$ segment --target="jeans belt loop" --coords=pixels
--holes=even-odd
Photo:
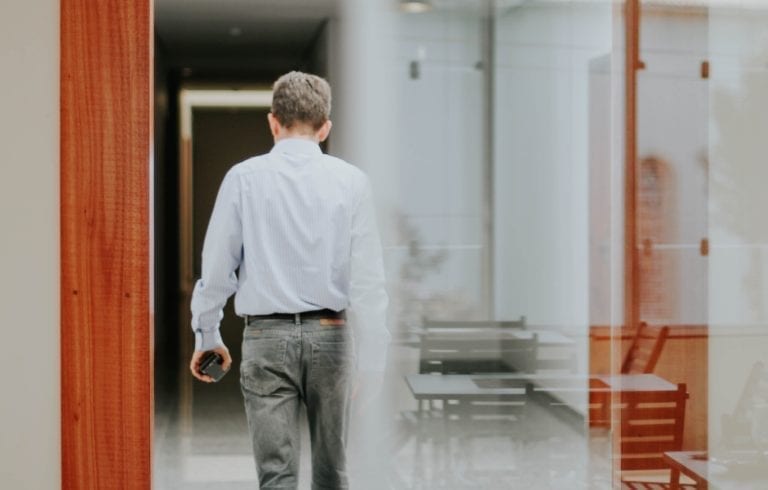
[[[301,325],[301,314],[299,313],[295,313],[294,316],[294,321],[295,325]]]

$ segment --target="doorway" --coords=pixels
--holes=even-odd
[[[180,244],[178,258],[179,280],[181,291],[178,332],[180,359],[179,368],[168,374],[177,376],[178,392],[158,393],[155,460],[153,478],[157,489],[169,488],[181,481],[197,484],[227,483],[229,488],[238,483],[252,483],[255,477],[247,432],[247,426],[236,374],[231,374],[215,385],[196,383],[184,367],[191,355],[194,341],[190,327],[189,306],[195,279],[201,276],[201,256],[208,221],[223,177],[233,165],[250,157],[268,152],[273,144],[266,118],[271,102],[271,92],[266,89],[223,90],[219,89],[183,88],[179,96],[180,117],[179,226]],[[232,353],[234,366],[239,364],[242,325],[235,313],[232,298],[227,304],[221,326],[222,337]]]

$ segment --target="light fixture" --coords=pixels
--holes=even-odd
[[[429,0],[400,0],[400,8],[403,12],[410,13],[420,13],[425,12],[431,10],[432,6]]]

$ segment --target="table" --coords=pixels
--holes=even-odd
[[[519,329],[484,327],[476,328],[472,327],[460,328],[447,328],[434,327],[420,329],[415,332],[419,337],[428,336],[432,338],[436,338],[448,340],[509,340],[530,340],[535,334],[537,337],[538,345],[542,347],[565,347],[575,345],[574,339],[554,330],[532,329]]]
[[[510,402],[527,400],[533,384],[538,386],[534,389],[546,393],[561,394],[571,392],[578,392],[602,395],[609,401],[611,392],[615,390],[644,392],[653,391],[676,391],[678,386],[652,374],[608,375],[573,375],[506,373],[479,373],[475,374],[449,374],[445,375],[425,374],[406,375],[405,380],[413,395],[419,402],[418,426],[414,430],[416,441],[416,460],[422,461],[422,442],[428,434],[436,440],[437,449],[433,453],[436,468],[442,460],[446,473],[450,474],[453,468],[448,460],[449,441],[457,432],[453,424],[447,424],[447,417],[443,417],[422,419],[422,401],[443,401],[443,408],[447,407],[446,401],[459,404],[483,403],[505,401]],[[433,424],[426,428],[422,427],[421,421]]]
[[[413,395],[417,400],[430,399],[449,399],[495,397],[507,395],[518,395],[525,390],[525,384],[535,383],[537,391],[558,392],[589,391],[589,393],[619,391],[675,391],[678,386],[653,374],[596,375],[591,376],[577,375],[558,375],[515,373],[483,373],[479,374],[451,374],[447,375],[413,374],[406,376],[406,381]],[[487,384],[478,384],[476,380],[498,380],[498,387],[492,387]],[[503,386],[505,381],[509,382],[509,386]]]
[[[679,452],[666,452],[663,456],[665,462],[672,468],[671,477],[671,490],[680,490],[680,477],[681,473],[694,480],[698,488],[707,489],[707,474],[708,472],[707,453],[699,451],[681,451]]]
[[[768,469],[763,461],[756,461],[750,465],[746,460],[740,465],[737,460],[730,459],[736,464],[730,468],[716,457],[710,457],[708,453],[703,451],[681,451],[663,453],[664,461],[672,468],[671,479],[671,489],[676,490],[681,488],[679,482],[681,473],[695,481],[698,489],[706,489],[710,487],[721,489],[755,490],[768,488]],[[744,451],[744,458],[754,457],[758,451]]]
[[[583,417],[588,421],[590,427],[608,427],[610,423],[609,401],[611,392],[618,391],[651,392],[658,391],[677,391],[677,385],[653,374],[586,375],[530,374],[514,372],[510,373],[454,374],[445,375],[415,374],[406,376],[406,381],[415,399],[420,400],[471,400],[517,398],[526,391],[526,385],[533,384],[533,393],[548,396],[558,401],[561,408],[566,407],[573,413]],[[475,380],[496,380],[498,386],[494,387],[489,383],[478,384]],[[574,394],[585,393],[589,395],[587,405]]]

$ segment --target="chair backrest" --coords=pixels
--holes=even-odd
[[[639,326],[631,345],[624,359],[621,370],[622,374],[633,374],[652,373],[658,361],[669,333],[669,326],[657,327],[650,327],[643,321]]]
[[[578,369],[577,360],[577,353],[574,346],[539,346],[535,363],[535,372],[540,374],[561,375],[565,375],[576,374]]]
[[[618,444],[614,444],[614,457],[619,458],[621,470],[644,470],[669,468],[662,459],[665,452],[682,450],[685,409],[688,396],[685,384],[678,384],[676,390],[662,391],[621,391],[613,394],[611,409],[614,430],[618,431]]]
[[[525,328],[526,324],[526,317],[522,316],[517,320],[437,320],[424,318],[422,323],[425,329],[434,328],[448,329],[452,328],[461,329],[477,328],[481,329],[494,328]]]
[[[538,336],[534,334],[528,339],[513,339],[488,335],[474,335],[470,332],[457,333],[441,332],[439,333],[428,333],[422,336],[420,346],[419,373],[424,374],[432,373],[447,374],[465,374],[491,372],[508,372],[512,371],[535,372],[536,353],[538,344]]]

